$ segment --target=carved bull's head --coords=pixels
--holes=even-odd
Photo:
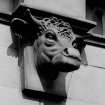
[[[55,17],[51,17],[49,18],[45,18],[39,21],[40,26],[39,27],[40,31],[37,34],[38,37],[37,38],[34,42],[33,47],[34,47],[36,63],[36,67],[38,67],[40,69],[46,69],[67,72],[71,71],[76,70],[80,67],[81,61],[81,53],[85,45],[85,44],[82,39],[81,41],[78,37],[77,39],[75,35],[73,32],[71,27],[69,23],[65,22],[62,20]],[[35,22],[36,20],[36,18],[32,18],[34,19]],[[38,21],[37,22],[38,24]]]
[[[23,31],[22,27],[26,27],[26,28],[23,29],[25,30],[24,33],[26,34],[24,34],[20,32],[20,34],[23,34],[22,37],[26,36],[29,37],[25,39],[29,40],[31,36],[31,39],[35,41],[33,41],[33,46],[35,57],[35,65],[37,69],[42,70],[51,70],[56,71],[69,72],[75,70],[76,70],[80,67],[81,61],[81,52],[83,49],[85,45],[84,41],[81,39],[76,37],[76,36],[73,32],[71,27],[69,23],[65,22],[61,19],[55,18],[57,17],[41,18],[37,18],[33,16],[29,13],[28,19],[29,21],[32,25],[34,27],[31,27],[31,25],[28,25],[27,22],[21,19],[17,19],[17,23],[19,22],[25,24],[27,24],[26,25],[22,26],[22,24],[20,30]],[[13,29],[14,29],[16,21],[16,19],[15,18],[12,22],[12,25]],[[30,29],[32,30],[27,30]],[[31,32],[32,31],[34,32]],[[30,35],[31,34],[33,35]]]

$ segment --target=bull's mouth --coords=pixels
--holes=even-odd
[[[67,57],[66,56],[62,56],[62,58],[61,60],[58,56],[58,59],[56,56],[54,60],[53,58],[53,62],[56,68],[60,71],[64,72],[68,72],[73,71],[79,69],[81,62],[81,61],[80,57],[75,56],[71,56]]]
[[[59,54],[53,55],[53,56],[47,53],[46,55],[45,53],[46,57],[50,60],[49,61],[48,63],[50,63],[46,65],[50,65],[50,67],[46,66],[46,67],[54,70],[55,72],[55,70],[58,71],[65,72],[69,72],[79,69],[81,62],[81,58],[78,56],[68,55],[70,56],[65,56],[61,54]]]
[[[77,60],[77,61],[81,62],[81,57],[80,56],[70,55],[65,57],[67,57],[74,59],[74,60]],[[65,56],[65,55],[64,55]]]

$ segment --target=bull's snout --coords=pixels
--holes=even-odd
[[[63,55],[67,57],[69,57],[80,60],[81,61],[80,53],[77,49],[73,48],[65,48],[63,51]]]

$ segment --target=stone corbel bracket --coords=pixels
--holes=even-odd
[[[67,22],[70,23],[71,26],[75,34],[79,36],[85,40],[86,42],[86,43],[95,45],[103,47],[105,47],[105,40],[104,38],[101,42],[100,38],[96,37],[93,35],[87,32],[91,29],[96,26],[96,23],[84,19],[80,19],[73,17],[64,16],[63,14],[57,14],[46,11],[38,10],[39,9],[34,9],[30,7],[24,6],[26,5],[21,4],[12,14],[0,13],[0,23],[7,25],[12,26],[11,21],[16,18],[21,19],[24,21],[31,21],[26,17],[24,17],[24,15],[27,11],[28,10],[30,11],[33,16],[40,17],[45,18],[43,17],[48,17],[48,18],[53,16],[58,18],[62,19]],[[22,92],[25,97],[32,99],[37,98],[37,100],[45,100],[54,101],[58,102],[66,99],[66,97],[64,96],[62,96],[46,93],[35,90],[28,89],[24,87],[23,88]],[[17,41],[16,43],[16,38],[17,37],[13,36],[13,44],[14,42],[16,46]],[[26,37],[27,39],[27,36],[23,36]],[[26,14],[25,16],[27,16]]]

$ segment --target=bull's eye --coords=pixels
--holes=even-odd
[[[45,35],[46,38],[52,40],[56,41],[57,37],[56,37],[55,33],[49,32],[48,31]]]

